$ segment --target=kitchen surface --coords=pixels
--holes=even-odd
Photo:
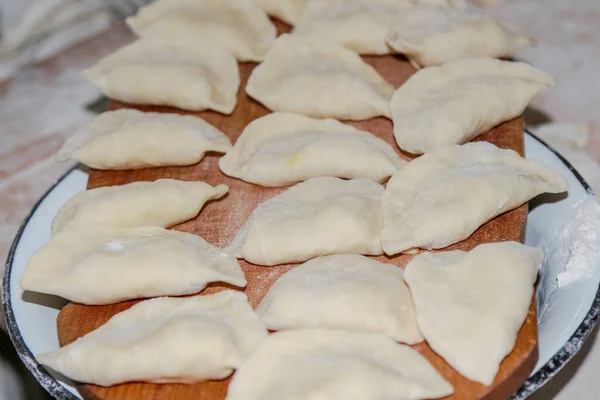
[[[79,72],[133,39],[133,35],[120,20],[134,9],[134,2],[82,1],[26,1],[0,0],[2,39],[0,47],[0,258],[5,259],[17,230],[35,203],[73,164],[54,162],[54,154],[75,130],[98,113],[106,109],[107,101],[96,88],[79,76]],[[565,155],[580,172],[596,192],[600,192],[600,168],[596,163],[600,158],[600,80],[597,75],[600,67],[600,3],[596,0],[480,0],[478,4],[490,14],[530,33],[538,42],[537,47],[522,49],[516,57],[546,71],[556,79],[557,86],[537,96],[525,114],[526,124]],[[550,383],[531,398],[535,400],[600,399],[600,384],[597,378],[600,367],[600,344],[594,331],[580,352]],[[7,361],[0,363],[0,396],[18,396],[18,381],[35,386],[32,379],[15,378]],[[14,352],[6,338],[0,341],[1,354]],[[16,356],[6,356],[14,365]]]

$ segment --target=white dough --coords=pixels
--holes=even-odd
[[[430,347],[466,378],[487,385],[492,383],[502,360],[512,351],[519,331],[528,314],[534,291],[534,285],[543,256],[540,250],[514,242],[481,244],[469,252],[455,251],[420,254],[410,261],[405,270],[405,278],[411,290],[416,307],[418,324]]]
[[[256,0],[259,5],[270,15],[279,19],[282,21],[293,25],[294,23],[302,13],[306,7],[308,0]]]
[[[38,354],[36,358],[43,364],[76,381],[105,386],[128,382],[179,383],[189,384],[210,379],[224,379],[242,365],[244,361],[267,335],[267,330],[253,311],[244,294],[236,291],[224,291],[216,294],[183,298],[158,298],[144,301],[114,316],[102,326],[72,343],[53,352]]]
[[[30,258],[20,283],[22,289],[57,295],[75,302],[93,305],[115,303],[125,300],[139,298],[186,295],[200,292],[210,282],[223,282],[242,287],[246,284],[243,272],[235,259],[196,235],[155,227],[125,228],[102,225],[82,225],[63,230],[53,236],[47,244]]]
[[[395,152],[389,144],[368,132],[362,131],[332,119],[314,119],[297,114],[285,113],[272,113],[251,122],[244,130],[231,151],[219,161],[219,167],[224,174],[263,186],[284,186],[316,177],[367,178],[380,182],[384,181],[406,163]]]
[[[407,346],[395,343],[390,339],[378,334],[313,329],[280,332],[269,335],[236,373],[229,386],[226,400],[306,400],[311,399],[410,400],[442,398],[453,393],[453,387],[444,380],[430,363],[416,351]]]
[[[161,166],[188,165],[198,163],[208,151],[224,153],[231,149],[230,139],[215,127],[197,116],[139,111],[132,109],[121,109],[102,113],[84,126],[68,139],[55,156],[58,161],[76,160],[88,166],[98,169],[131,169]]]
[[[294,33],[317,40],[323,40],[341,45],[360,54],[387,54],[394,52],[385,41],[395,14],[401,9],[410,6],[410,2],[406,0],[389,0],[385,1],[361,0],[332,0],[328,1],[314,0],[309,2],[304,12],[295,24]]]
[[[294,25],[305,16],[302,14],[306,11],[310,3],[317,5],[321,3],[327,4],[333,0],[257,0],[258,4],[270,15],[279,19],[289,24]],[[404,6],[406,7],[411,6],[434,5],[457,8],[466,8],[465,0],[359,0],[365,3],[379,4],[397,7]],[[344,0],[349,3],[357,0]]]
[[[328,117],[349,120],[363,120],[378,116],[390,117],[390,101],[395,88],[382,78],[374,68],[364,62],[359,55],[339,45],[296,35],[283,34],[277,39],[263,62],[253,70],[246,87],[247,93],[273,111],[286,111],[319,118]]]
[[[512,29],[479,12],[472,10],[468,11],[445,7],[424,6],[407,8],[399,11],[393,18],[393,25],[387,36],[387,43],[393,48],[421,66],[439,65],[449,61],[472,57],[511,57],[521,48],[536,44],[530,36]]]
[[[237,100],[237,92],[240,82],[237,60],[228,50],[209,40],[178,37],[165,37],[163,38],[143,38],[123,47],[114,53],[104,58],[94,66],[82,72],[82,75],[112,99],[135,104],[164,105],[192,111],[213,110],[229,115],[235,107]]]
[[[541,91],[554,85],[553,79],[545,73],[525,63],[505,61],[488,58],[476,58],[450,62],[439,66],[422,69],[409,78],[394,94],[391,104],[395,138],[400,148],[411,153],[420,154],[453,144],[461,144],[503,122],[521,115],[533,97]]]
[[[314,259],[292,269],[277,280],[255,310],[270,330],[284,330],[310,328],[340,329],[350,331],[381,333],[396,341],[413,344],[423,341],[418,329],[411,295],[404,282],[403,271],[400,267],[379,262],[360,255],[348,254],[327,256]]]
[[[141,8],[137,15],[125,19],[128,25],[137,36],[144,37],[177,37],[211,40],[227,49],[241,61],[261,61],[276,38],[276,30],[265,12],[252,0],[158,0]]]
[[[541,193],[559,193],[568,190],[568,182],[554,170],[536,161],[522,158],[514,150],[504,150],[486,142],[474,142],[462,146],[454,145],[424,155],[411,162],[391,178],[382,199],[382,209],[384,217],[384,227],[381,234],[383,248],[386,254],[391,255],[417,248],[432,249],[443,248],[466,238],[487,221],[522,204]]]
[[[263,202],[255,209],[230,245],[228,251],[254,264],[270,266],[280,264],[298,262],[325,255],[351,253],[373,255],[381,254],[380,232],[383,225],[380,202],[384,188],[376,182],[367,179],[343,180],[335,178],[313,178],[290,188],[284,192]]]
[[[136,182],[120,186],[114,186],[102,187],[85,191],[74,196],[65,203],[59,210],[52,223],[52,234],[67,227],[84,224],[99,224],[123,227],[157,226],[164,227],[172,226],[190,219],[196,216],[207,201],[220,198],[228,192],[228,186],[223,184],[213,187],[206,183],[198,181],[191,182],[168,179],[162,179],[152,182]]]

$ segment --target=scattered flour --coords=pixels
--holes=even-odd
[[[600,256],[600,201],[592,195],[590,197],[574,206],[572,214],[557,224],[557,228],[545,234],[540,242],[540,246],[544,253],[544,274],[540,275],[536,296],[540,324],[543,324],[545,315],[554,307],[553,299],[556,291],[574,282],[592,276],[597,261]]]
[[[586,277],[590,275],[600,254],[600,202],[594,198],[590,198],[577,205],[573,211],[573,218],[569,223],[565,225],[564,230],[559,234],[566,243],[559,247],[561,252],[566,252],[566,263],[563,272],[559,273],[556,277],[559,289],[573,282]]]

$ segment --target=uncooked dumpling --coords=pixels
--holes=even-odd
[[[542,259],[542,251],[516,242],[482,244],[469,252],[455,251],[420,254],[410,261],[405,270],[405,278],[411,290],[415,304],[420,329],[431,348],[466,378],[488,385],[492,383],[502,360],[512,351],[519,331],[528,314],[534,291],[534,285]]]
[[[144,301],[114,316],[105,324],[72,343],[54,352],[38,354],[37,359],[43,364],[76,381],[103,386],[109,386],[126,382],[178,383],[189,384],[210,379],[224,379],[242,365],[244,361],[267,335],[267,330],[253,311],[244,294],[236,291],[225,291],[212,295],[181,298],[158,298]]]
[[[229,115],[235,107],[237,100],[236,96],[240,81],[237,60],[228,50],[209,40],[177,37],[143,38],[120,49],[116,52],[106,57],[94,66],[84,71],[82,75],[99,88],[110,98],[128,103],[170,106],[192,111],[213,110]]]
[[[236,259],[208,243],[197,235],[169,230],[157,227],[125,228],[102,225],[81,225],[63,230],[53,236],[47,244],[30,259],[21,281],[21,287],[26,290],[58,295],[72,301],[85,304],[107,304],[138,298],[187,295],[199,292],[210,282],[223,282],[242,287],[247,283]]]
[[[367,178],[380,182],[384,181],[406,163],[395,152],[389,144],[369,133],[332,119],[314,119],[297,114],[285,113],[273,113],[249,123],[236,142],[234,148],[224,157],[219,160],[219,166],[222,172],[230,176],[263,186],[283,186],[316,177]]]
[[[196,216],[207,201],[220,198],[226,194],[229,188],[222,184],[215,187],[203,182],[189,182],[170,179],[162,179],[152,182],[136,182],[120,186],[102,187],[85,191],[74,196],[61,207],[52,223],[52,232],[55,233],[67,227],[84,224],[99,224],[123,227],[133,227],[152,226],[169,227],[190,219]]]
[[[384,225],[381,235],[383,249],[388,256],[416,248],[433,249],[442,248],[467,238],[483,224],[496,216],[514,208],[542,193],[559,193],[568,190],[568,182],[555,171],[536,161],[522,158],[514,150],[502,150],[487,142],[474,142],[462,146],[454,145],[424,155],[409,163],[389,180],[385,193],[382,197],[382,209],[384,217]]]
[[[143,37],[181,37],[195,39],[209,39],[229,50],[240,61],[261,61],[264,57],[275,40],[276,30],[265,12],[252,0],[158,0],[141,8],[137,15],[126,19],[128,25],[136,35]]]
[[[554,85],[553,79],[545,73],[525,63],[504,61],[488,58],[478,58],[450,62],[440,66],[422,69],[408,79],[394,94],[391,104],[395,138],[400,148],[411,153],[420,154],[453,144],[461,144],[503,122],[521,115],[533,97],[541,91]]]
[[[309,0],[257,0],[257,3],[264,9],[266,13],[281,20],[282,21],[293,25],[304,10]]]
[[[331,2],[331,0],[257,0],[258,4],[270,15],[292,25],[296,24],[302,17],[310,2],[315,4]],[[397,7],[402,6],[436,5],[457,8],[464,8],[466,5],[465,0],[359,0],[366,3],[380,4]],[[345,0],[349,2],[357,0]]]
[[[335,43],[361,54],[386,54],[394,52],[385,41],[396,12],[411,5],[409,1],[335,0],[327,1],[317,0],[309,2],[305,11],[297,21],[293,32],[309,38]]]
[[[380,198],[385,188],[370,179],[345,180],[334,178],[314,178],[298,184],[260,204],[252,213],[227,250],[255,264],[270,266],[280,264],[305,261],[318,256],[349,253],[375,255],[381,254],[380,232],[383,224],[381,212]]]
[[[103,113],[87,124],[68,139],[55,156],[58,161],[76,160],[88,166],[98,169],[131,169],[161,166],[188,165],[198,163],[208,151],[225,153],[232,147],[228,137],[216,128],[198,117],[187,115],[147,112],[130,109],[121,109]]]
[[[354,399],[367,400],[404,399],[409,400],[442,398],[453,393],[453,389],[424,357],[410,347],[398,344],[380,334],[311,329],[280,332],[269,335],[236,373],[229,386],[226,400],[265,400]]]
[[[390,101],[395,89],[379,75],[375,69],[364,62],[359,55],[339,45],[296,35],[285,34],[278,38],[267,55],[264,62],[254,69],[245,88],[247,93],[273,111],[287,111],[314,117],[328,117],[347,120],[363,120],[378,116],[390,117]]]
[[[327,256],[314,259],[287,272],[275,282],[256,309],[257,314],[262,318],[269,330],[281,330],[313,328],[340,329],[350,331],[381,333],[396,341],[413,344],[423,341],[417,326],[411,295],[403,280],[403,270],[398,266],[382,263],[360,255],[348,255]]]
[[[453,8],[430,6],[432,7],[412,7],[401,10],[394,16],[392,27],[387,37],[387,42],[392,48],[405,55],[410,59],[422,66],[440,65],[446,62],[469,57],[511,57],[521,48],[535,44],[534,40],[530,36],[512,29],[479,12],[453,9]]]

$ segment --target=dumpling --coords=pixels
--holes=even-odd
[[[196,235],[154,227],[126,228],[97,225],[80,225],[62,231],[53,236],[44,247],[31,257],[21,281],[21,287],[26,290],[58,295],[72,301],[85,304],[108,304],[130,299],[163,296],[176,296],[198,293],[210,282],[223,282],[242,287],[246,284],[243,272],[235,259]]]
[[[210,379],[224,379],[242,365],[244,361],[267,336],[267,330],[253,311],[244,293],[234,291],[224,291],[216,294],[181,298],[159,298],[143,301],[116,315],[99,328],[57,351],[37,355],[37,359],[43,364],[76,381],[103,386],[109,386],[126,382],[179,383],[189,384]]]
[[[545,73],[525,63],[504,61],[488,58],[457,60],[437,67],[429,67],[419,71],[408,79],[394,94],[391,104],[395,138],[400,148],[411,153],[420,154],[453,144],[461,144],[503,122],[521,115],[532,98],[541,91],[554,85],[553,79]]]
[[[405,269],[405,278],[411,290],[416,308],[418,324],[430,347],[462,375],[471,380],[487,385],[492,384],[501,362],[513,349],[519,331],[528,314],[534,291],[534,285],[542,259],[542,251],[516,242],[500,242],[480,245],[469,252],[455,251],[432,253],[422,253],[411,260]]]
[[[276,30],[265,12],[252,0],[159,0],[141,8],[137,15],[126,19],[128,25],[137,36],[144,37],[176,37],[209,39],[229,50],[240,61],[261,61],[266,54],[276,38]]]
[[[367,179],[344,180],[326,177],[309,179],[290,188],[284,192],[263,202],[252,213],[227,250],[238,257],[242,257],[251,263],[269,266],[280,264],[298,262],[325,255],[351,253],[373,255],[382,255],[380,236],[380,232],[383,225],[380,201],[384,188],[374,181]]]
[[[113,99],[134,104],[144,104],[170,106],[192,111],[213,110],[229,115],[235,107],[237,100],[236,96],[240,83],[237,60],[228,50],[209,40],[177,37],[143,38],[120,49],[116,52],[106,57],[94,66],[82,72],[83,76],[103,91],[105,95]]]
[[[95,169],[130,169],[151,167],[195,164],[202,160],[206,152],[226,153],[231,147],[230,139],[215,127],[198,117],[187,115],[147,112],[129,109],[104,112],[76,132],[74,136],[68,139],[56,155],[57,161],[76,160]]]
[[[287,111],[314,117],[328,117],[347,120],[363,120],[378,116],[390,117],[390,101],[395,88],[383,79],[374,68],[364,62],[359,55],[341,46],[295,35],[284,34],[277,39],[263,62],[252,71],[246,87],[247,93],[273,111]]]
[[[279,19],[284,22],[293,25],[304,10],[309,0],[256,0],[260,7],[268,14]]]
[[[282,330],[310,328],[340,329],[350,331],[382,333],[395,341],[413,344],[423,341],[417,326],[411,295],[404,281],[402,269],[398,266],[382,263],[360,255],[347,254],[322,257],[314,259],[292,269],[277,280],[255,310],[270,330]]]
[[[85,191],[74,196],[61,207],[52,223],[52,230],[53,234],[67,227],[84,224],[98,224],[122,227],[133,227],[152,226],[169,227],[185,221],[195,217],[207,201],[220,198],[228,192],[228,186],[222,184],[215,187],[203,182],[189,182],[170,179],[162,179],[152,182],[136,182],[120,186],[102,187]]]
[[[367,178],[380,182],[384,181],[406,163],[400,158],[389,144],[368,132],[362,131],[332,119],[314,119],[297,114],[285,113],[272,113],[251,122],[244,130],[231,151],[219,161],[219,167],[224,174],[263,186],[283,186],[316,177],[330,176],[349,179],[358,178]]]
[[[393,17],[393,24],[387,36],[387,43],[394,49],[403,54],[421,66],[429,66],[442,64],[446,62],[468,57],[511,57],[521,48],[536,44],[530,36],[506,26],[483,14],[470,10],[468,11],[445,7],[425,6],[406,8],[400,11]]]
[[[444,397],[453,393],[453,388],[421,354],[407,346],[395,343],[390,339],[378,334],[349,332],[332,330],[309,329],[280,332],[269,335],[236,373],[229,386],[226,400],[269,400],[342,399],[378,400],[387,399],[432,399]]]
[[[317,5],[319,3],[326,3],[332,1],[314,0],[257,0],[258,4],[270,15],[292,25],[296,24],[302,17],[310,2]],[[405,6],[436,5],[457,8],[466,8],[465,0],[360,0],[366,2],[397,6]],[[345,0],[348,2],[357,0]]]
[[[536,161],[522,158],[514,150],[502,150],[487,142],[475,142],[461,146],[455,145],[426,154],[411,162],[390,179],[382,199],[382,210],[384,218],[384,225],[381,235],[383,250],[389,255],[410,251],[415,248],[434,249],[442,248],[467,238],[483,224],[496,216],[514,208],[542,193],[559,193],[568,190],[568,182],[555,171]]]
[[[387,54],[394,52],[385,41],[395,14],[401,9],[410,6],[410,2],[393,0],[384,1],[360,0],[338,0],[324,1],[309,1],[307,8],[297,21],[293,32],[309,38],[335,43],[361,54]]]

